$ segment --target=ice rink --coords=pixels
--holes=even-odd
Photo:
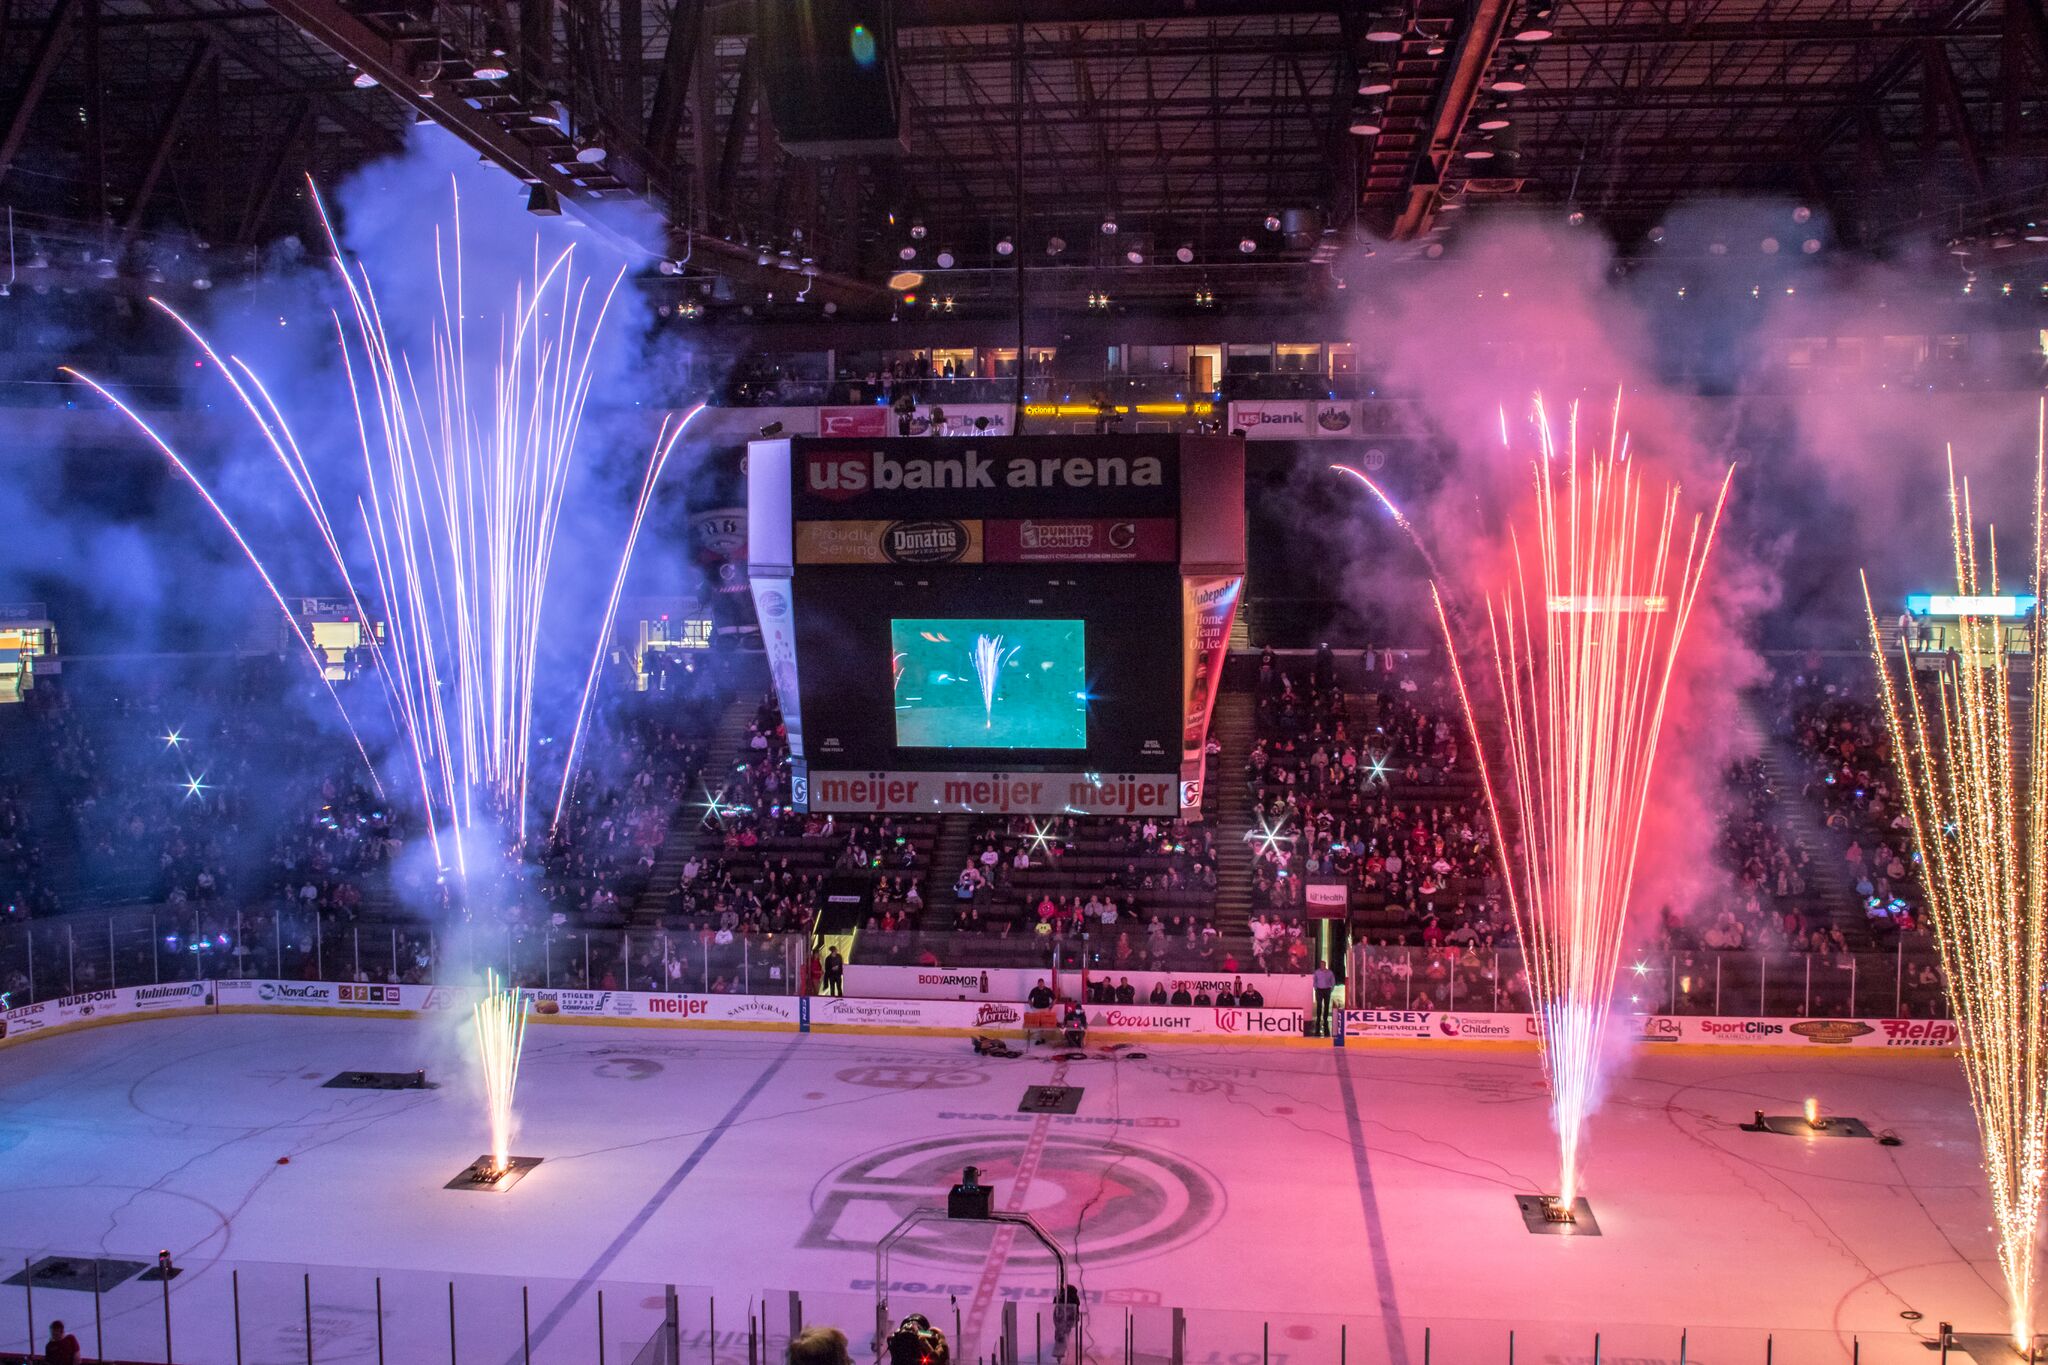
[[[744,1360],[750,1311],[785,1335],[795,1289],[807,1320],[839,1323],[859,1338],[873,1321],[876,1238],[978,1164],[1005,1208],[1024,1208],[1077,1253],[1092,1359],[1163,1354],[1171,1307],[1187,1310],[1187,1359],[1216,1365],[1425,1360],[1460,1362],[1503,1359],[1511,1328],[1522,1360],[1590,1361],[1598,1328],[1604,1361],[1678,1360],[1681,1327],[1690,1361],[1761,1361],[1770,1329],[1774,1361],[1834,1360],[1917,1361],[1938,1320],[1989,1333],[2003,1321],[1974,1128],[1954,1058],[1819,1049],[1639,1055],[1594,1122],[1586,1178],[1601,1237],[1531,1236],[1512,1197],[1549,1188],[1555,1165],[1536,1054],[1427,1047],[1145,1046],[1143,1058],[984,1060],[964,1040],[557,1025],[531,1029],[518,1097],[523,1126],[513,1149],[545,1164],[504,1195],[442,1188],[487,1145],[453,1021],[219,1015],[98,1028],[0,1050],[0,1242],[12,1258],[113,1256],[149,1262],[165,1247],[182,1269],[169,1294],[179,1360],[232,1361],[232,1294],[240,1288],[245,1360],[305,1360],[308,1316],[318,1360],[376,1360],[376,1276],[382,1275],[386,1360],[449,1360],[448,1283],[456,1281],[457,1358],[518,1365],[522,1306],[540,1361],[594,1361],[596,1289],[605,1288],[607,1358],[627,1361],[661,1314],[661,1283],[674,1284],[701,1360]],[[890,1259],[891,1315],[919,1307],[964,1341],[955,1358],[989,1354],[1004,1300],[1019,1301],[1023,1359],[1047,1352],[1049,1267],[1028,1240],[956,1223],[913,1232]],[[163,1360],[162,1286],[130,1280],[101,1302],[108,1357]],[[1753,1110],[1795,1114],[1806,1096],[1902,1138],[1899,1146],[1743,1133]],[[412,1092],[324,1089],[337,1072],[426,1068],[443,1086]],[[1074,1116],[1019,1113],[1027,1084],[1082,1086]],[[37,1289],[33,1313],[91,1325],[92,1294]],[[0,1293],[0,1350],[19,1347],[26,1321],[18,1285]]]

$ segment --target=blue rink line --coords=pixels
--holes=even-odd
[[[605,1249],[568,1294],[533,1328],[527,1349],[513,1354],[507,1365],[522,1365],[532,1349],[542,1343],[586,1294],[596,1287],[607,1269],[642,1230],[736,1122],[803,1042],[804,1034],[793,1035],[783,1050],[753,1081]]]
[[[1409,1359],[1402,1328],[1388,1247],[1372,1174],[1369,1150],[1363,1136],[1360,1112],[1346,1054],[1336,1054],[1336,1072],[1378,1293],[1379,1311],[1384,1329],[1390,1365],[1408,1365]]]

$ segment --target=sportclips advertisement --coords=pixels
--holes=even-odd
[[[1232,623],[1238,606],[1243,578],[1239,576],[1183,578],[1183,654],[1184,698],[1180,804],[1183,815],[1198,814],[1202,803],[1206,739],[1226,660]]]

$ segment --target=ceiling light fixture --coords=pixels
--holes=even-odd
[[[1399,8],[1378,10],[1368,20],[1364,35],[1365,41],[1377,43],[1392,43],[1401,41],[1408,33],[1404,14]]]

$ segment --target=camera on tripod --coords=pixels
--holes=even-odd
[[[950,1365],[950,1350],[943,1332],[933,1326],[923,1314],[914,1313],[905,1317],[885,1341],[891,1365]]]

